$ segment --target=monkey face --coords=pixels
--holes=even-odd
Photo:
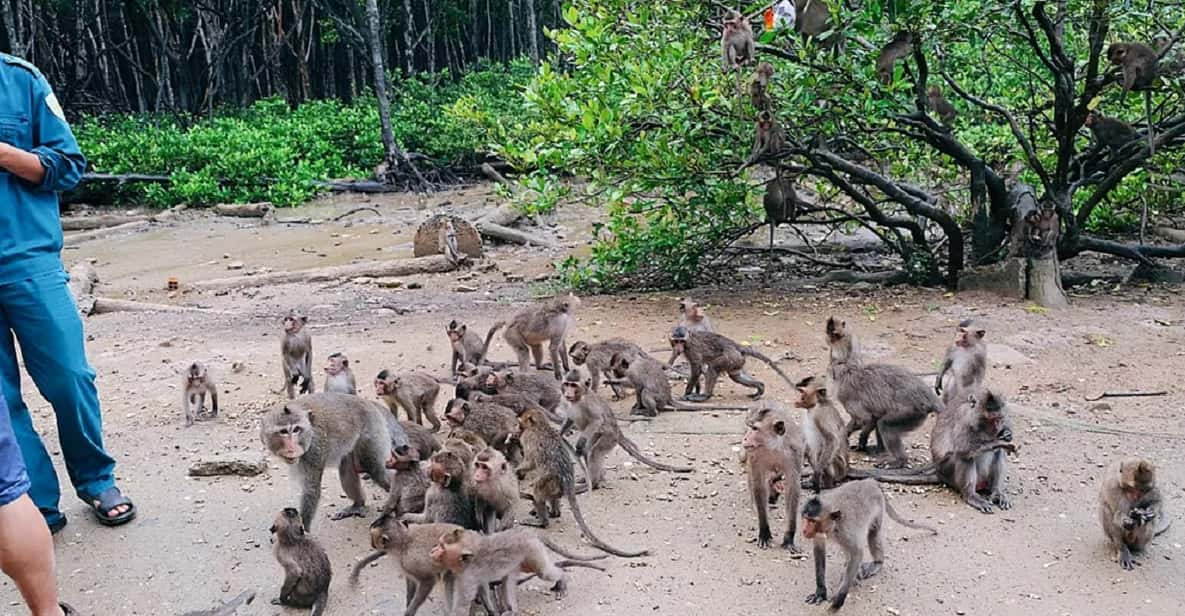
[[[803,409],[813,409],[817,404],[817,395],[816,390],[810,387],[798,387],[799,399],[795,403],[795,407]]]
[[[295,464],[304,454],[311,440],[311,425],[306,414],[300,413],[294,413],[287,405],[276,419],[275,423],[270,432],[264,434],[264,441],[271,452],[290,464]]]
[[[1122,43],[1115,43],[1110,45],[1107,52],[1107,56],[1112,65],[1119,65],[1123,63],[1127,55],[1127,45]]]
[[[491,373],[485,377],[485,378],[481,388],[483,392],[492,395],[498,394],[502,388],[508,384],[510,379],[509,375],[504,378],[496,373]]]
[[[624,378],[626,375],[629,368],[629,361],[622,355],[616,353],[610,358],[609,372],[616,378]]]
[[[1155,487],[1155,467],[1149,462],[1142,459],[1134,458],[1123,461],[1120,465],[1120,485],[1125,496],[1132,502],[1140,500],[1144,495]]]
[[[330,375],[337,375],[347,368],[349,363],[347,358],[339,354],[333,354],[328,359],[325,368],[325,372]]]
[[[843,340],[846,335],[846,323],[831,316],[827,322],[826,329],[826,333],[829,344],[835,344]]]
[[[968,348],[982,340],[986,332],[982,329],[974,330],[961,326],[956,337],[955,344],[960,347]]]
[[[307,317],[294,314],[290,314],[283,319],[283,326],[286,333],[294,334],[299,332],[307,322]]]
[[[581,384],[578,382],[565,381],[562,385],[563,395],[566,400],[573,403],[578,403],[581,399],[583,394]]]
[[[673,335],[670,339],[669,342],[673,352],[678,354],[682,354],[686,352],[686,336],[677,336]]]
[[[445,417],[451,426],[455,428],[463,425],[468,415],[472,411],[468,401],[457,399],[450,401],[446,409]]]
[[[401,445],[391,450],[388,459],[385,464],[386,468],[394,470],[408,470],[414,465],[418,463],[418,451],[412,449],[407,445]]]
[[[579,341],[574,343],[569,350],[569,356],[575,365],[579,366],[584,364],[587,358],[589,351],[589,344]]]

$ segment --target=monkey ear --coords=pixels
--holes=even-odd
[[[462,335],[466,333],[467,331],[467,325],[461,325],[458,330]]]
[[[308,317],[306,316],[301,316],[300,319],[302,323],[306,323],[306,325],[308,321]]]
[[[827,398],[827,388],[823,387],[816,390],[816,394],[820,397],[823,398]]]
[[[986,331],[982,329],[976,330],[976,335],[979,339],[983,339],[985,337]]]
[[[786,430],[784,421],[777,421],[774,425],[774,430],[779,436],[784,435]]]

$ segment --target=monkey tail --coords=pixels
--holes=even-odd
[[[797,384],[779,368],[771,358],[753,349],[743,346],[739,346],[740,351],[743,356],[749,356],[760,360],[765,363],[774,371],[793,389]]]
[[[886,497],[884,501],[886,511],[890,518],[899,524],[911,528],[928,531],[934,535],[938,535],[938,530],[934,527],[909,521],[902,517],[892,506]]]
[[[494,323],[488,331],[483,346],[481,356],[483,361],[486,359],[489,347],[493,338],[497,331],[505,325],[505,321],[499,321]]]
[[[580,567],[598,570],[603,572],[607,570],[603,566],[587,562],[575,560],[561,560],[554,563],[557,567],[564,569],[575,567]]]
[[[352,588],[358,586],[359,577],[361,570],[385,555],[386,551],[380,551],[376,550],[364,558],[353,567],[349,577],[349,581]]]
[[[573,487],[570,482],[565,487],[565,491],[569,505],[572,510],[573,516],[584,534],[593,546],[615,556],[626,558],[640,557],[649,555],[649,551],[645,550],[630,552],[625,551],[615,548],[599,539],[590,529],[584,519],[575,495]]]
[[[695,470],[690,467],[681,467],[668,465],[649,458],[642,454],[635,443],[624,435],[619,436],[619,442],[622,448],[633,457],[643,463],[651,467],[659,470],[677,473],[689,473]]]
[[[550,550],[572,561],[590,561],[603,560],[609,556],[604,554],[593,556],[580,556],[573,553],[552,541],[551,539],[544,535],[538,534],[540,541]]]
[[[311,607],[310,616],[322,616],[324,613],[326,605],[328,601],[328,590],[325,590],[318,596]]]

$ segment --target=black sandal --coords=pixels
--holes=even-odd
[[[136,517],[136,507],[128,498],[122,495],[118,487],[112,487],[89,499],[89,503],[98,521],[105,526],[117,526],[125,524]],[[109,515],[110,511],[122,505],[128,506],[127,510],[122,513],[114,515]]]

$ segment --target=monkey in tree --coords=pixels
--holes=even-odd
[[[876,575],[882,569],[884,558],[884,517],[886,513],[896,522],[910,528],[928,531],[936,536],[937,530],[931,527],[910,522],[901,517],[886,500],[882,491],[874,480],[866,480],[850,482],[808,500],[803,509],[803,536],[813,541],[813,556],[815,564],[816,591],[805,599],[808,604],[817,604],[827,601],[826,574],[826,545],[829,540],[842,547],[847,559],[845,574],[839,588],[831,600],[832,611],[842,608],[852,587],[856,582]],[[866,546],[872,561],[862,565],[863,554]]]
[[[1118,551],[1121,568],[1131,571],[1138,563],[1133,557],[1133,552],[1142,552],[1155,536],[1160,535],[1168,529],[1170,522],[1162,510],[1162,495],[1156,484],[1155,467],[1151,462],[1140,458],[1130,458],[1111,468],[1102,483],[1099,496],[1099,517],[1105,534],[1113,549]]]
[[[352,505],[333,515],[334,520],[364,515],[366,501],[357,468],[369,474],[371,479],[386,491],[390,488],[384,462],[389,458],[391,443],[386,421],[372,404],[355,396],[333,393],[320,393],[307,396],[275,406],[263,415],[260,438],[268,450],[292,467],[292,476],[301,483],[301,518],[305,529],[310,529],[321,496],[323,475],[326,467],[337,465],[342,488],[352,500]]]
[[[734,70],[739,70],[740,65],[751,61],[755,56],[755,45],[753,31],[746,17],[736,11],[732,11],[728,18],[724,19],[721,39],[722,53],[722,67],[725,74]]]
[[[799,202],[793,179],[787,176],[780,163],[777,167],[775,177],[767,183],[765,192],[763,196],[763,205],[766,223],[769,224],[769,249],[772,255],[776,228],[779,224],[792,222],[797,218]]]
[[[973,328],[973,322],[968,319],[959,323],[956,337],[954,343],[948,350],[935,381],[935,392],[940,395],[943,405],[947,406],[981,387],[986,377],[987,361],[987,347],[984,341],[985,329]]]
[[[283,388],[289,399],[295,398],[294,386],[300,384],[300,394],[313,393],[315,389],[312,368],[312,337],[305,327],[308,321],[307,316],[291,311],[283,320],[284,333],[281,342],[281,357],[284,380]]]
[[[543,343],[548,343],[554,380],[558,381],[562,378],[561,363],[563,371],[570,369],[568,351],[566,347],[566,334],[574,323],[574,311],[581,301],[574,295],[568,294],[522,311],[513,317],[503,334],[504,339],[516,353],[520,370],[525,371],[529,369],[531,356],[534,356],[536,370],[545,370],[542,348]]]
[[[830,351],[827,390],[840,402],[851,417],[847,429],[849,434],[860,429],[859,448],[866,451],[869,436],[873,430],[877,430],[879,444],[887,448],[894,459],[891,466],[903,468],[909,461],[902,438],[904,434],[920,427],[930,413],[941,411],[941,402],[929,386],[907,369],[894,365],[865,363],[854,349],[852,337],[844,321],[830,317],[826,325],[826,338]]]
[[[798,504],[801,491],[800,478],[803,460],[803,436],[797,425],[792,421],[788,412],[776,406],[766,404],[750,411],[746,421],[747,430],[742,440],[749,492],[757,511],[759,528],[758,535],[758,546],[768,548],[773,537],[768,522],[767,504],[771,499],[770,490],[782,485],[786,495],[786,515],[788,526],[781,545],[795,554],[800,551],[795,544]]]
[[[1119,119],[1106,117],[1092,110],[1086,117],[1085,124],[1091,131],[1096,142],[1106,147],[1113,153],[1138,138],[1136,131],[1127,123]]]
[[[763,157],[768,156],[775,156],[784,149],[786,142],[785,132],[774,114],[769,110],[764,110],[759,113],[755,121],[755,140],[750,156],[746,162],[746,166],[753,164]]]
[[[887,86],[892,83],[894,74],[894,67],[897,62],[911,53],[913,45],[913,34],[908,31],[899,31],[894,36],[892,40],[882,48],[876,62],[876,72],[881,83]]]
[[[834,30],[830,8],[825,0],[795,0],[797,15],[795,22],[795,29],[806,39],[815,39],[830,31],[833,32],[821,41],[824,45],[836,51],[841,51],[843,37],[839,32]]]
[[[452,351],[451,358],[451,374],[455,377],[458,373],[458,366],[462,364],[480,365],[486,360],[490,343],[496,332],[506,324],[500,320],[490,327],[484,340],[475,332],[471,331],[466,325],[453,320],[446,326],[446,333],[449,339]]]
[[[627,552],[613,547],[598,538],[590,529],[584,520],[575,495],[575,479],[572,460],[560,434],[548,421],[544,414],[536,410],[528,410],[519,416],[519,428],[517,437],[523,448],[524,460],[516,472],[521,480],[533,472],[535,476],[530,485],[536,523],[524,522],[522,523],[547,529],[551,517],[558,517],[561,511],[560,498],[566,497],[576,522],[592,545],[610,554],[621,557],[635,557],[648,555],[648,551]]]
[[[347,357],[340,353],[333,353],[328,357],[325,369],[326,376],[325,380],[324,391],[329,392],[357,395],[356,382]]]
[[[302,608],[311,608],[310,616],[322,616],[328,601],[328,591],[332,576],[331,564],[326,551],[317,541],[307,535],[297,510],[293,508],[285,508],[279,514],[270,528],[274,556],[285,571],[285,577],[278,597],[272,600],[271,604]]]
[[[1151,117],[1151,88],[1159,72],[1159,54],[1151,47],[1141,43],[1129,42],[1113,43],[1108,49],[1107,56],[1112,65],[1120,68],[1122,74],[1123,90],[1122,97],[1125,102],[1129,90],[1144,90],[1145,116],[1147,127],[1150,153],[1155,154],[1154,128]]]
[[[1056,249],[1060,232],[1060,217],[1055,207],[1039,207],[1025,214],[1022,220],[1022,244],[1024,257],[1039,259],[1046,257]]]
[[[796,385],[800,396],[794,405],[803,410],[803,431],[807,457],[812,467],[812,484],[816,490],[833,488],[847,477],[849,464],[846,423],[835,403],[829,396],[823,380],[808,376]]]
[[[186,369],[183,384],[183,407],[186,427],[192,426],[196,417],[205,411],[205,398],[207,394],[211,397],[212,411],[209,417],[218,417],[218,394],[217,385],[210,376],[206,367],[198,362],[194,362]]]
[[[693,472],[690,467],[678,467],[664,464],[643,455],[637,445],[622,433],[613,410],[607,402],[591,389],[591,380],[583,377],[580,372],[574,370],[566,374],[563,387],[566,404],[561,407],[565,420],[560,432],[564,434],[573,426],[579,433],[575,447],[576,455],[584,457],[588,470],[591,489],[597,489],[604,480],[605,458],[619,445],[630,455],[644,464],[658,470],[680,473]]]
[[[769,62],[760,62],[756,68],[750,84],[750,99],[753,106],[760,111],[771,110],[773,106],[773,102],[769,92],[769,84],[775,71]]]
[[[949,130],[958,114],[955,108],[945,97],[937,85],[931,85],[927,92],[927,100],[930,110],[937,114],[943,126]]]

